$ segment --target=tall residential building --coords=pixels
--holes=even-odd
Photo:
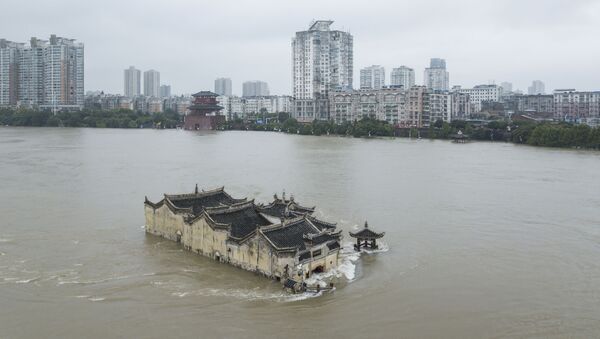
[[[44,105],[55,110],[59,108],[68,108],[83,107],[84,103],[84,46],[80,43],[75,43],[75,39],[68,39],[51,35],[49,43],[44,50]]]
[[[260,81],[247,81],[243,83],[243,92],[242,96],[245,97],[268,96],[269,96],[269,90],[268,85],[266,82]]]
[[[130,98],[138,96],[141,94],[141,71],[132,66],[131,65],[128,69],[124,70],[124,96]]]
[[[329,119],[328,93],[333,90],[342,90],[353,89],[353,37],[350,33],[330,29],[333,21],[327,20],[313,21],[308,30],[296,32],[291,44],[292,50],[292,85],[294,101],[293,113],[295,118],[300,121],[311,121],[315,119],[325,120]]]
[[[215,93],[221,96],[231,96],[232,94],[232,82],[230,78],[217,78],[214,83],[214,89]]]
[[[430,67],[425,69],[424,74],[424,85],[428,88],[432,90],[441,91],[449,91],[449,73],[446,69],[446,60],[437,58],[432,58],[430,61]]]
[[[390,86],[402,86],[407,89],[415,85],[415,73],[413,69],[405,66],[401,66],[393,69],[390,75]]]
[[[44,50],[47,45],[47,41],[42,40],[32,37],[30,41],[30,46],[24,48],[19,58],[18,95],[19,103],[26,106],[36,106],[44,104]]]
[[[385,71],[384,67],[377,65],[372,65],[372,66],[364,68],[360,70],[360,89],[380,89],[385,86]]]
[[[513,91],[513,87],[512,83],[508,82],[503,82],[499,85],[503,88],[503,93],[506,94],[511,93]]]
[[[25,44],[8,41],[4,39],[0,39],[0,106],[13,106],[17,104],[18,98],[18,71],[19,59],[24,46]]]
[[[160,85],[159,92],[160,98],[167,98],[171,96],[171,86],[169,85]]]
[[[534,80],[536,81],[533,81],[531,86],[529,87],[528,88],[528,94],[530,95],[545,94],[545,86],[543,82],[539,80]]]
[[[144,95],[152,97],[159,97],[160,79],[160,72],[153,70],[148,70],[143,73],[144,83]]]

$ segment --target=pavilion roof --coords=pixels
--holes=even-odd
[[[365,224],[364,228],[357,232],[353,233],[354,232],[349,232],[350,236],[354,238],[365,239],[369,240],[382,238],[385,234],[385,232],[379,233],[369,229],[368,224],[366,221]]]

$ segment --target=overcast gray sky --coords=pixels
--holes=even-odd
[[[123,93],[123,70],[131,64],[142,70],[155,69],[161,72],[161,84],[171,84],[173,93],[179,94],[212,88],[215,77],[232,77],[234,93],[241,94],[241,83],[246,80],[268,81],[272,94],[289,94],[291,87],[291,39],[296,31],[305,30],[312,19],[332,19],[334,28],[350,31],[354,37],[354,71],[356,85],[360,68],[373,64],[384,65],[388,82],[392,67],[406,65],[415,69],[418,83],[422,83],[423,71],[431,57],[446,58],[452,85],[471,86],[484,83],[510,81],[516,88],[525,90],[532,80],[539,79],[545,82],[547,91],[557,88],[575,88],[583,90],[600,90],[600,0],[452,0],[370,1],[280,0],[191,0],[145,1],[107,0],[91,2],[80,0],[4,1],[0,17],[0,36],[9,40],[27,42],[31,36],[46,38],[52,33],[85,42],[86,90],[102,90],[112,93]]]

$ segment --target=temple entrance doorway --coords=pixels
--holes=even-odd
[[[313,268],[312,273],[323,273],[324,271],[324,267],[321,265],[317,266],[314,270]]]

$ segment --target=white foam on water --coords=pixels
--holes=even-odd
[[[0,256],[3,256],[7,254],[4,252],[0,252]]]
[[[41,277],[34,277],[36,278],[26,279],[16,281],[17,284],[26,284],[32,282],[34,282],[41,279]]]
[[[88,300],[94,302],[103,301],[106,299],[102,297],[91,297],[86,300]]]
[[[86,298],[90,298],[93,296],[87,295],[78,295],[73,297],[81,299],[85,298],[88,299]]]
[[[362,248],[361,251],[362,253],[371,254],[388,252],[390,250],[389,249],[388,245],[384,242],[381,241],[377,243],[378,247],[379,248],[374,250],[372,249]]]
[[[13,239],[5,238],[0,238],[0,243],[9,243],[13,241]]]
[[[316,293],[306,292],[299,294],[291,294],[282,290],[281,292],[267,292],[260,289],[249,290],[247,289],[227,289],[205,288],[196,290],[172,292],[171,295],[178,298],[191,297],[222,297],[231,298],[249,301],[265,301],[288,302],[298,301],[321,296],[324,292],[322,291]]]
[[[70,285],[68,284],[85,285],[102,283],[115,280],[120,280],[129,278],[132,276],[117,276],[119,277],[114,277],[96,280],[87,280],[83,281],[77,280],[64,281],[60,281],[56,284],[61,285]]]
[[[76,267],[83,266],[83,264],[79,263],[77,263],[72,266],[78,266]]]
[[[79,244],[80,241],[78,240],[72,240],[71,242],[76,245]]]

